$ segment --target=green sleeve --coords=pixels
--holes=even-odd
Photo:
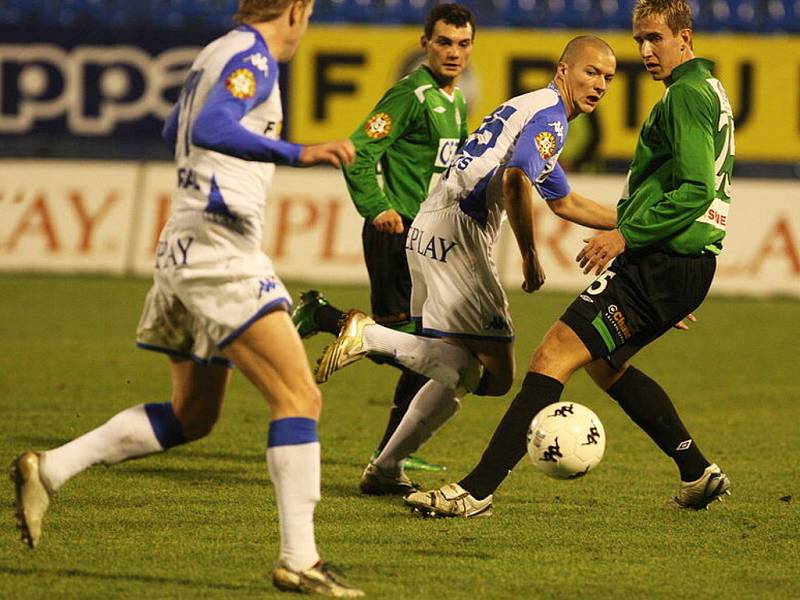
[[[671,237],[688,227],[705,212],[713,200],[715,192],[714,180],[715,172],[714,138],[716,129],[715,109],[710,100],[695,88],[688,86],[677,86],[665,97],[664,132],[672,155],[671,183],[661,198],[651,205],[648,210],[642,212],[620,226],[620,231],[629,247],[638,248],[651,245]]]
[[[351,197],[359,213],[370,222],[383,211],[390,209],[392,205],[378,182],[377,165],[387,150],[421,114],[423,106],[416,97],[413,91],[402,82],[389,89],[350,137],[356,149],[356,158],[352,164],[344,169],[345,180]],[[381,117],[388,115],[389,131],[378,131],[370,127],[377,115],[386,123]]]

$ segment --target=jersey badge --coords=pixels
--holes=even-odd
[[[535,136],[535,142],[537,150],[542,159],[546,160],[552,157],[556,153],[557,145],[555,136],[550,131],[542,131]]]
[[[256,82],[254,73],[249,69],[243,67],[232,72],[225,81],[225,85],[228,90],[235,98],[242,99],[248,99],[254,97],[256,90]]]
[[[392,120],[389,114],[383,112],[379,112],[370,117],[365,124],[364,129],[367,136],[373,139],[381,139],[386,137],[390,134],[392,127]]]

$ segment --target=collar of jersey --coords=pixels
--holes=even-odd
[[[707,59],[696,57],[674,68],[669,78],[669,85],[689,73],[703,70],[704,71],[711,71],[714,66],[714,62]]]

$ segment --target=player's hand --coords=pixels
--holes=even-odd
[[[387,209],[379,214],[373,221],[372,224],[377,231],[387,233],[402,234],[404,230],[402,218],[396,210],[392,209]]]
[[[685,320],[681,320],[673,326],[676,329],[684,331],[689,329],[689,325],[684,321],[688,321],[694,324],[697,320],[696,317],[691,313],[685,317]]]
[[[302,150],[298,161],[300,166],[310,166],[322,163],[327,163],[337,168],[351,164],[355,157],[355,149],[350,139],[342,140],[312,145],[304,146]]]
[[[523,256],[523,274],[524,280],[522,286],[523,291],[527,293],[531,293],[541,288],[545,281],[545,273],[538,260],[537,254],[535,253],[528,253]]]
[[[620,254],[625,250],[625,240],[617,228],[613,230],[600,232],[596,236],[582,240],[587,243],[575,258],[585,274],[590,272],[595,268],[595,274],[599,275],[611,260]]]

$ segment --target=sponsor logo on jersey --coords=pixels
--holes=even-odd
[[[240,68],[232,72],[225,81],[225,85],[227,89],[235,98],[242,99],[248,99],[254,97],[256,90],[256,81],[254,73],[249,68]]]
[[[542,159],[546,160],[555,155],[557,147],[556,139],[552,132],[546,131],[542,131],[536,135],[535,142],[537,150]]]
[[[268,65],[268,61],[267,57],[260,53],[255,53],[244,58],[244,62],[248,62],[264,74],[264,76],[267,76],[269,71]]]
[[[379,112],[371,116],[364,125],[364,129],[367,136],[373,139],[381,139],[386,137],[390,134],[392,127],[392,119],[390,115],[384,112]]]
[[[458,144],[459,140],[454,138],[441,138],[439,141],[439,145],[435,161],[435,167],[447,167],[458,149]]]

